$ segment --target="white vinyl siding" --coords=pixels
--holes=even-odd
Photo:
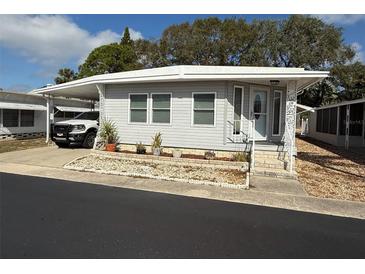
[[[129,94],[129,122],[132,123],[147,123],[148,121],[148,94]]]
[[[151,118],[153,124],[170,124],[171,122],[171,102],[172,94],[170,93],[152,93],[151,96]]]
[[[226,150],[231,151],[239,149],[246,149],[246,143],[232,143],[233,130],[232,125],[234,114],[233,102],[234,86],[241,86],[244,88],[243,92],[242,137],[244,140],[249,128],[249,95],[250,85],[246,83],[236,82],[212,81],[197,82],[144,83],[128,84],[110,84],[106,85],[104,108],[106,116],[115,122],[120,136],[120,143],[133,144],[140,142],[147,145],[151,144],[151,139],[157,132],[161,132],[163,141],[162,146],[169,147],[195,148],[200,149]],[[215,93],[215,126],[207,125],[193,125],[193,93]],[[151,98],[154,93],[171,93],[171,119],[170,124],[162,124],[152,123],[151,115],[152,109],[152,100]],[[148,93],[149,101],[148,123],[144,124],[138,123],[129,123],[129,93],[138,94],[144,94]],[[283,103],[285,108],[285,91],[283,91]],[[281,141],[282,135],[275,137],[275,140]],[[271,103],[270,99],[270,115],[272,112]],[[225,116],[225,108],[227,112]],[[283,115],[286,111],[282,111]],[[271,122],[271,114],[269,119]]]
[[[203,93],[193,92],[193,125],[215,126],[215,102],[216,94],[214,93]]]

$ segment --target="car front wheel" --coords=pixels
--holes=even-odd
[[[83,147],[88,148],[93,148],[94,142],[96,137],[96,133],[95,132],[91,132],[87,134],[85,138],[83,143]]]

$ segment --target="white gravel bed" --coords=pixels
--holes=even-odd
[[[148,162],[135,159],[115,159],[108,157],[96,155],[89,155],[77,159],[65,165],[65,168],[74,170],[89,171],[101,173],[143,177],[161,179],[201,184],[209,184],[235,188],[245,188],[246,172],[237,170],[217,168],[209,166],[206,167],[202,166],[177,165],[168,162],[164,163]]]

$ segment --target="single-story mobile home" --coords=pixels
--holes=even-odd
[[[99,100],[101,118],[114,121],[118,129],[121,144],[134,145],[138,142],[149,144],[153,135],[157,132],[161,132],[163,137],[163,146],[187,149],[209,150],[233,152],[239,150],[247,151],[264,149],[276,151],[289,151],[289,155],[295,154],[295,126],[297,93],[328,76],[327,71],[308,71],[300,68],[203,66],[172,66],[168,67],[99,75],[37,90],[33,93]]]
[[[47,118],[47,101],[45,97],[40,95],[25,93],[8,92],[0,91],[0,141],[10,139],[40,137],[45,136],[46,132]],[[85,111],[89,111],[92,106],[90,102],[73,99],[58,98],[54,98],[49,102],[50,116],[50,123],[72,118],[78,114]]]
[[[365,125],[364,121],[365,117],[365,98],[361,99],[341,102],[342,103],[333,104],[316,108],[314,112],[310,114],[309,118],[308,135],[309,136],[316,139],[336,146],[353,147],[365,147]]]

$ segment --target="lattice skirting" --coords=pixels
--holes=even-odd
[[[0,141],[8,140],[25,139],[30,139],[34,138],[45,137],[45,132],[32,132],[30,133],[25,133],[7,134],[0,134]]]

